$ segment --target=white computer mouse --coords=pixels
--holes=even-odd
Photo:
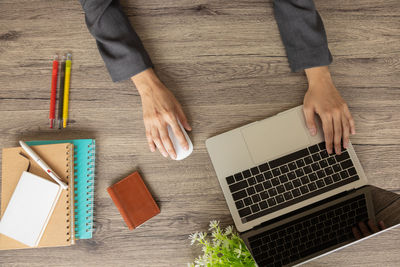
[[[190,155],[192,153],[193,149],[193,145],[188,135],[179,120],[178,119],[178,123],[187,141],[189,148],[188,150],[183,149],[179,143],[178,139],[175,136],[173,132],[171,127],[168,124],[168,130],[169,136],[172,142],[176,153],[176,157],[175,160],[180,160],[184,159]]]

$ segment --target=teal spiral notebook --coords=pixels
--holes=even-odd
[[[88,239],[92,238],[93,228],[93,217],[94,195],[95,156],[95,139],[77,139],[75,140],[60,140],[38,141],[33,141],[25,142],[29,145],[40,145],[62,143],[72,143],[74,146],[74,168],[75,172],[74,176],[75,198],[75,239]]]

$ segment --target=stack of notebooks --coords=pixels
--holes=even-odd
[[[60,195],[52,210],[52,212],[37,247],[44,247],[67,246],[74,244],[76,239],[92,239],[93,225],[94,177],[95,163],[95,140],[91,139],[80,139],[78,140],[34,141],[26,143],[39,155],[41,159],[49,165],[68,186],[68,190],[62,190]],[[2,153],[1,205],[1,217],[3,216],[16,188],[21,176],[25,171],[51,181],[53,181],[23,150],[20,146],[12,148],[3,148]],[[29,246],[0,233],[0,250],[13,249],[29,248]]]

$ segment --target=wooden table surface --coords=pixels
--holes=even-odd
[[[207,230],[209,221],[215,219],[226,225],[233,223],[205,147],[205,140],[212,136],[256,120],[264,118],[301,104],[308,85],[304,73],[291,73],[273,14],[272,1],[240,0],[176,0],[172,1],[148,0],[123,1],[124,9],[141,38],[151,57],[162,80],[174,93],[183,106],[193,128],[191,136],[195,149],[189,158],[181,162],[170,161],[148,150],[143,127],[140,97],[131,82],[112,83],[93,39],[86,28],[83,12],[78,1],[52,0],[1,0],[0,5],[0,147],[17,146],[17,140],[83,138],[95,138],[97,142],[95,212],[96,229],[93,239],[79,242],[72,247],[32,249],[0,252],[0,266],[184,266],[200,252],[189,244],[188,235],[193,232]],[[400,137],[400,8],[398,0],[323,1],[317,0],[316,4],[324,21],[334,61],[330,68],[336,85],[349,105],[356,122],[357,134],[351,139],[371,184],[400,194],[399,163]],[[161,213],[137,230],[129,231],[106,191],[107,187],[135,170],[139,170],[161,208]],[[396,229],[312,262],[307,266],[396,266],[400,261],[400,230]],[[73,56],[72,77],[70,99],[70,125],[65,131],[50,130],[48,126],[48,113],[52,57],[56,53],[62,54],[70,51]]]

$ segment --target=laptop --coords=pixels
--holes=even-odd
[[[300,264],[343,247],[355,241],[353,227],[360,222],[375,221],[375,213],[366,177],[351,143],[339,155],[327,153],[325,146],[321,122],[317,121],[317,136],[311,136],[306,126],[302,105],[268,118],[261,120],[207,139],[206,146],[235,225],[246,244],[258,266],[280,266]]]

